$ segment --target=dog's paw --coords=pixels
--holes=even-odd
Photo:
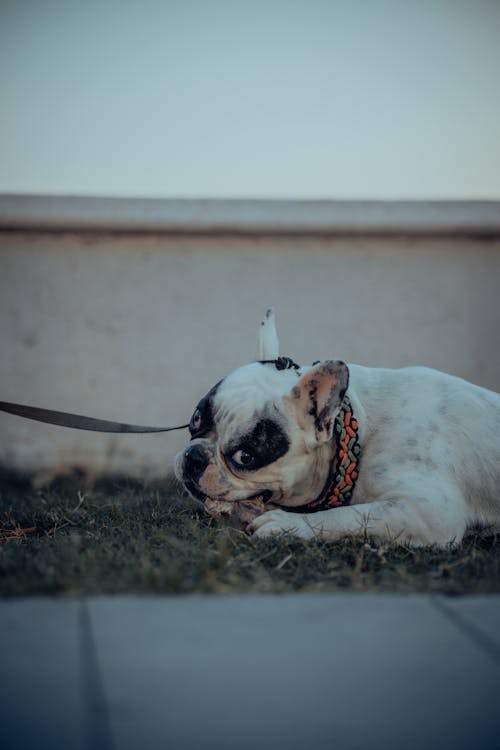
[[[249,529],[255,536],[262,537],[284,534],[289,534],[304,539],[312,539],[315,535],[314,531],[303,515],[291,513],[280,509],[276,509],[264,513],[253,520],[249,525]]]

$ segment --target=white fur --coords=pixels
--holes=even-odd
[[[462,380],[427,368],[409,368],[398,370],[376,369],[349,365],[350,383],[348,392],[359,426],[363,452],[360,467],[360,475],[350,506],[309,514],[294,514],[281,510],[270,511],[256,518],[251,527],[260,536],[288,532],[305,539],[316,537],[338,539],[346,535],[367,533],[380,541],[402,540],[417,545],[443,545],[460,541],[467,527],[473,524],[500,526],[500,501],[498,488],[500,480],[500,396]]]
[[[349,365],[349,395],[358,424],[362,451],[358,480],[349,506],[306,514],[287,512],[286,508],[298,507],[315,499],[324,487],[335,446],[330,438],[333,417],[337,413],[347,379],[345,363],[331,362],[316,366],[278,371],[273,365],[249,364],[225,377],[213,399],[214,427],[209,434],[190,442],[202,445],[210,460],[198,483],[199,490],[210,498],[234,502],[268,491],[272,503],[283,507],[259,515],[249,527],[258,536],[289,533],[305,539],[316,537],[335,540],[347,535],[367,534],[382,542],[399,540],[416,545],[446,545],[460,542],[468,526],[478,524],[500,528],[500,395],[454,377],[426,368],[378,369]],[[240,437],[250,433],[262,416],[276,420],[291,442],[285,454],[256,471],[239,471],[226,457]],[[273,309],[268,310],[259,328],[257,360],[276,359],[280,353]],[[332,410],[322,424],[317,418],[321,396]],[[176,474],[183,480],[184,451],[176,459]]]

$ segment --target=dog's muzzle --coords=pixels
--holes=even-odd
[[[200,489],[199,482],[210,462],[211,458],[210,451],[198,443],[190,445],[182,454],[179,454],[176,460],[176,475],[184,485],[192,497],[202,502],[206,501],[206,493]]]
[[[199,444],[195,444],[188,447],[184,454],[182,465],[183,475],[186,480],[197,483],[209,464],[210,456],[208,452]]]

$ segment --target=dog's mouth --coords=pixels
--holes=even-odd
[[[184,484],[189,493],[197,500],[203,503],[207,501],[222,501],[225,503],[240,503],[249,502],[253,500],[261,499],[265,503],[269,502],[272,497],[273,493],[271,490],[266,489],[255,493],[247,497],[233,500],[222,496],[212,498],[206,495],[206,493],[202,492],[196,483],[192,480],[188,479],[184,479]]]
[[[273,492],[267,489],[256,493],[239,501],[240,502],[247,502],[252,500],[261,499],[265,504],[271,500]]]

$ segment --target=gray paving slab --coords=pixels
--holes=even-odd
[[[489,595],[473,595],[462,597],[439,597],[439,601],[442,606],[455,620],[458,626],[469,632],[477,640],[482,642],[485,647],[500,658],[500,610],[499,597],[493,597]]]
[[[277,749],[302,750],[381,748],[479,750],[498,747],[500,713],[497,708],[500,683],[499,661],[473,634],[463,629],[428,596],[336,595],[134,598],[94,599],[89,602],[90,617],[115,748],[172,748],[176,750]],[[498,612],[500,597],[491,597],[489,607]]]
[[[50,748],[54,750],[83,749],[87,738],[85,719],[86,705],[81,668],[81,651],[79,631],[80,604],[75,601],[32,598],[34,599],[0,601],[0,747],[4,750],[25,750]]]

